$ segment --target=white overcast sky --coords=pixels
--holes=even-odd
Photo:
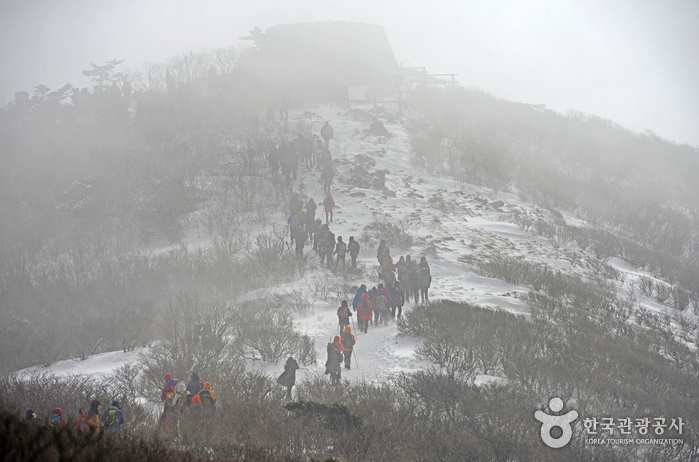
[[[635,131],[649,130],[674,141],[699,145],[699,0],[462,0],[400,1],[244,0],[0,0],[0,104],[9,102],[17,90],[31,91],[41,82],[55,89],[67,83],[82,87],[89,83],[80,73],[92,63],[101,64],[110,59],[124,59],[124,69],[134,71],[145,61],[159,61],[193,49],[241,44],[238,40],[256,25],[263,29],[279,24],[333,20],[366,22],[384,26],[398,61],[407,66],[425,66],[431,73],[458,73],[461,84],[478,87],[500,98],[543,105],[562,112],[572,108],[611,119]]]

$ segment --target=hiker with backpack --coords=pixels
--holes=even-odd
[[[317,206],[313,198],[311,196],[305,206],[306,216],[306,222],[310,221],[311,223],[315,221],[315,216],[317,208]]]
[[[287,392],[286,396],[287,400],[292,400],[292,389],[295,384],[295,375],[296,371],[300,368],[297,362],[294,358],[290,356],[287,360],[284,367],[284,372],[277,378],[277,383],[287,388]]]
[[[384,261],[385,255],[389,255],[390,257],[390,250],[387,244],[386,240],[381,240],[380,243],[379,247],[377,251],[377,260],[378,260],[380,264]]]
[[[322,152],[325,147],[323,140],[321,140],[318,134],[313,134],[312,139],[312,147],[313,155],[316,165],[320,166],[320,157]]]
[[[351,328],[348,324],[344,329],[339,342],[343,345],[344,351],[343,350],[345,369],[350,370],[351,368],[351,359],[353,351],[353,347],[356,342],[356,338],[351,332]]]
[[[357,291],[353,299],[353,311],[357,312],[358,306],[361,301],[361,299],[362,295],[366,293],[366,286],[367,285],[363,284],[357,289]]]
[[[410,254],[406,258],[406,265],[409,275],[409,284],[408,299],[412,294],[415,304],[419,304],[420,290],[421,284],[420,271],[416,263],[410,259]]]
[[[360,251],[360,247],[359,243],[355,240],[353,236],[350,236],[349,241],[348,248],[351,258],[351,264],[353,269],[357,269],[357,263],[356,265],[358,255]]]
[[[313,249],[321,258],[321,265],[324,259],[321,257],[322,251],[322,245],[325,235],[324,235],[327,225],[322,224],[321,218],[316,218],[314,227],[313,236]]]
[[[187,391],[185,383],[183,381],[179,381],[175,387],[174,403],[178,412],[184,408],[186,401],[187,395]]]
[[[328,356],[325,364],[326,368],[325,373],[330,375],[331,383],[334,385],[339,384],[341,379],[341,364],[344,358],[342,352],[344,348],[340,341],[340,337],[335,335],[334,342],[328,343],[327,350]]]
[[[326,216],[326,224],[333,221],[333,209],[336,205],[331,193],[328,191],[326,196],[323,201],[324,209]]]
[[[367,293],[363,293],[361,296],[361,300],[357,307],[359,323],[359,329],[366,334],[368,330],[369,321],[371,320],[373,310],[373,306],[369,300],[369,297]]]
[[[204,408],[214,409],[215,405],[216,399],[214,391],[211,387],[211,382],[205,382],[203,388],[199,393],[200,398],[202,402]]]
[[[381,257],[379,263],[379,278],[386,282],[393,281],[396,277],[393,275],[394,267],[393,261],[389,253],[384,253]]]
[[[345,326],[349,326],[350,322],[350,317],[352,316],[352,312],[349,309],[348,305],[347,300],[343,300],[340,306],[337,311],[338,321],[339,319],[340,330],[344,329]]]
[[[26,422],[35,423],[39,423],[41,422],[39,418],[37,416],[35,412],[35,410],[30,408],[31,409],[27,409],[25,413],[25,417],[24,421]],[[61,418],[62,416],[62,409],[61,411]],[[59,409],[61,408],[57,408],[55,409]]]
[[[388,324],[387,319],[387,301],[384,295],[384,290],[382,284],[379,284],[379,288],[377,289],[375,302],[373,305],[375,316],[375,324],[378,326],[382,321],[386,325]]]
[[[298,229],[300,228],[300,220],[296,211],[292,211],[287,221],[288,226],[289,224],[290,234],[290,239],[292,243],[298,233]]]
[[[198,372],[192,372],[189,383],[187,385],[186,390],[193,395],[197,395],[202,388],[204,383],[199,377]]]
[[[404,294],[399,281],[396,281],[389,289],[391,296],[391,315],[393,320],[400,317],[402,313],[402,308],[404,304]]]
[[[298,259],[303,259],[303,250],[305,246],[307,235],[304,229],[300,226],[296,229],[296,234],[292,237],[296,244],[295,249],[296,255]]]
[[[165,386],[162,391],[161,396],[161,400],[165,406],[174,404],[173,402],[175,391],[175,387],[179,381],[172,378],[171,374],[167,373],[164,377],[165,382]]]
[[[330,189],[332,181],[335,175],[335,172],[332,165],[325,165],[322,173],[320,179],[323,184],[324,194],[330,193]]]
[[[92,400],[91,403],[90,408],[87,412],[86,418],[86,422],[88,426],[88,430],[90,434],[98,433],[100,426],[99,420],[100,408],[102,403],[97,400]]]
[[[329,121],[326,121],[322,128],[321,129],[320,134],[325,143],[325,148],[329,150],[329,141],[334,138],[334,132],[332,127],[330,126]]]
[[[125,422],[124,421],[122,412],[119,406],[119,402],[115,400],[108,409],[105,413],[103,417],[104,427],[105,432],[112,433],[119,433]]]
[[[345,268],[345,258],[347,250],[346,244],[342,241],[342,237],[338,236],[334,254],[335,253],[337,256],[335,267],[339,266],[340,262],[342,263],[342,267]]]
[[[325,256],[327,263],[327,267],[331,269],[333,262],[333,257],[334,249],[336,244],[335,239],[335,235],[328,229],[324,239],[323,246],[323,254]],[[321,257],[321,264],[322,262],[322,255]]]
[[[423,256],[418,266],[420,272],[421,288],[420,286],[421,299],[423,303],[429,301],[428,296],[428,290],[431,284],[431,279],[430,268],[426,260],[426,257]]]
[[[56,407],[52,412],[48,422],[49,426],[54,427],[58,427],[62,428],[67,426],[67,422],[63,418],[63,413],[62,408]]]

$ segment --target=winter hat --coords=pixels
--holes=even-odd
[[[199,380],[199,376],[197,372],[193,372],[191,375],[191,378],[194,380]]]
[[[343,300],[341,303],[342,308],[343,307],[347,307],[348,305],[347,300]]]
[[[344,330],[344,333],[351,333],[351,327],[348,325],[347,325]]]
[[[340,236],[338,236],[337,240],[340,242],[342,242],[342,237]]]
[[[111,406],[119,408],[120,406],[118,401],[114,400],[111,405]]]
[[[168,381],[172,379],[172,378],[171,374],[167,373],[164,378],[164,380]]]
[[[333,341],[337,343],[341,342],[340,341],[340,337],[339,336],[335,336]]]
[[[93,400],[92,399],[90,408],[95,408],[95,409],[102,404],[99,400]]]
[[[426,257],[422,256],[424,257],[421,257],[421,262],[426,261]]]
[[[57,415],[62,418],[63,413],[61,408],[58,407],[53,410],[52,415]]]
[[[32,409],[27,409],[25,416],[26,420],[37,420],[37,417],[34,410]]]
[[[406,261],[411,261],[411,255],[407,255],[406,257]]]
[[[368,296],[367,293],[363,293],[361,298],[363,301],[367,301],[368,300]]]
[[[404,256],[401,256],[399,260],[399,262],[405,262],[405,260]]]
[[[203,386],[204,389],[211,389],[211,383],[209,382],[205,382]]]
[[[179,394],[184,394],[186,391],[186,387],[184,383],[183,382],[179,382],[176,387],[176,392]]]
[[[354,237],[352,236],[350,236],[349,239],[350,241],[354,241]]]
[[[202,404],[201,401],[201,399],[199,395],[194,395],[192,399],[192,403],[195,404]]]

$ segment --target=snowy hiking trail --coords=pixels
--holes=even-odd
[[[478,276],[471,264],[498,256],[543,263],[561,272],[592,275],[597,269],[588,263],[595,258],[573,244],[568,247],[555,244],[543,237],[529,234],[515,224],[517,215],[550,222],[563,221],[578,226],[585,225],[580,219],[569,214],[556,218],[550,211],[525,203],[516,196],[435,176],[413,166],[409,135],[403,122],[388,122],[385,116],[378,115],[393,137],[386,138],[364,134],[371,121],[342,117],[348,109],[337,106],[318,106],[290,111],[290,121],[302,120],[311,125],[314,133],[318,133],[325,120],[329,120],[335,134],[330,146],[336,171],[331,190],[337,206],[330,229],[347,243],[351,235],[359,240],[366,225],[377,220],[401,221],[414,241],[410,249],[391,248],[391,256],[396,263],[400,256],[409,254],[417,260],[426,255],[433,278],[429,298],[462,301],[525,315],[529,313],[527,305],[516,297],[531,290],[502,280]],[[389,322],[388,326],[369,326],[367,334],[357,332],[357,314],[353,313],[352,331],[357,341],[350,371],[343,369],[342,378],[351,381],[381,381],[399,373],[431,368],[434,364],[416,359],[414,352],[421,339],[398,337],[395,323]],[[309,335],[315,344],[319,362],[314,366],[304,366],[297,372],[298,384],[308,377],[323,376],[327,344],[338,332],[337,309],[340,303],[339,298],[334,304],[315,299],[310,315],[294,317],[295,327],[302,334]],[[336,284],[366,285],[369,289],[379,284],[376,251],[378,243],[370,244],[360,240],[362,247],[358,262],[372,276],[345,281],[322,267],[308,244],[304,250],[312,265],[303,280],[266,290],[279,294],[301,291],[313,294],[312,282],[320,280],[335,280]],[[36,367],[23,370],[20,374],[50,372],[57,374],[82,373],[105,375],[126,362],[137,360],[137,353],[111,352],[93,356],[84,361],[62,361],[48,368]],[[303,184],[307,195],[314,198],[318,207],[316,217],[326,221],[321,202],[324,196],[318,167],[307,168],[301,160],[294,192]],[[622,290],[633,291],[643,307],[655,313],[667,312],[666,308],[649,299],[632,287],[632,281],[649,275],[618,258],[608,263],[628,276],[626,284],[613,281]],[[358,188],[352,183],[351,168],[359,162],[370,171],[386,170],[385,181],[386,191]],[[192,246],[210,246],[210,238],[205,230],[192,227],[183,241]],[[276,378],[283,370],[284,359],[278,364],[249,363],[249,368],[257,368]],[[286,226],[286,203],[270,221],[278,226]],[[149,248],[149,252],[162,252],[180,246],[176,244]],[[415,304],[410,300],[403,308],[404,313],[411,310]],[[491,377],[479,376],[476,382],[489,381]],[[253,297],[265,291],[256,291],[241,298]],[[353,294],[345,294],[351,308]],[[371,166],[366,157],[372,158],[376,165]]]

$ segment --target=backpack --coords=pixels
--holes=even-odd
[[[333,352],[336,357],[336,361],[339,363],[343,361],[344,359],[344,355],[339,350],[339,348],[335,348],[333,345]]]
[[[401,283],[405,283],[407,280],[409,275],[408,270],[405,265],[400,265],[398,271],[398,279]]]
[[[339,249],[338,247],[337,253],[339,256],[343,256],[346,254],[347,248],[345,243],[344,242],[339,244]]]
[[[342,340],[342,343],[345,349],[345,350],[352,349],[353,347],[352,335],[350,334],[343,334],[344,336]]]
[[[350,253],[353,255],[357,255],[359,252],[360,251],[358,242],[357,241],[353,241],[350,245]]]
[[[173,405],[174,401],[174,396],[175,396],[174,392],[171,391],[166,394],[165,403],[167,405]]]
[[[78,431],[83,432],[87,432],[89,428],[89,426],[87,422],[87,417],[88,411],[85,411],[81,416],[78,422]]]
[[[202,402],[202,404],[207,404],[213,406],[215,405],[215,398],[213,393],[211,389],[204,389],[200,391],[199,395]]]
[[[375,305],[375,311],[379,311],[380,312],[385,311],[386,307],[386,303],[385,298],[383,295],[377,295]]]
[[[341,306],[338,311],[338,317],[343,318],[347,318],[347,308],[343,306]]]
[[[366,303],[363,301],[361,302],[360,303],[359,312],[366,315],[371,313],[371,309],[370,305],[368,301]]]
[[[415,265],[411,265],[408,270],[410,277],[411,282],[414,283],[419,283],[419,278],[420,274],[418,269]]]
[[[118,410],[114,409],[110,409],[107,413],[107,416],[105,420],[105,427],[108,427],[119,426],[119,419]]]

